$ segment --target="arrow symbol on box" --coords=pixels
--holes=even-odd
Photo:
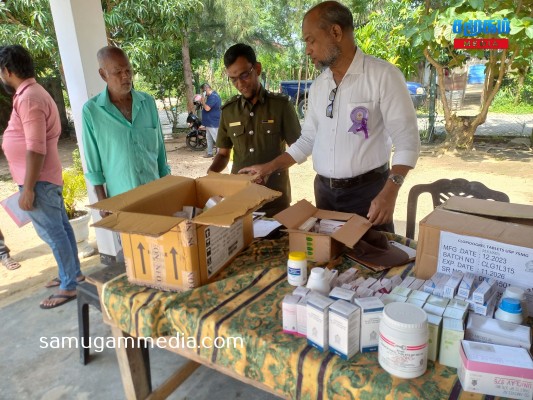
[[[176,258],[177,252],[173,246],[170,252],[172,254],[173,264],[174,269],[175,279],[178,280],[177,261]]]
[[[137,247],[139,249],[141,261],[143,274],[144,276],[146,273],[144,258],[144,247],[141,242]]]

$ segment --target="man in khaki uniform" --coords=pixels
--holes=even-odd
[[[284,153],[287,145],[294,143],[300,136],[301,128],[294,108],[287,97],[283,95],[266,91],[260,83],[261,65],[256,59],[255,52],[250,46],[240,43],[229,48],[224,55],[224,62],[229,79],[241,94],[233,97],[221,108],[222,112],[216,144],[219,150],[210,167],[210,171],[220,172],[228,165],[231,148],[234,148],[233,163],[231,173],[237,173],[242,168],[260,163],[266,163]],[[288,207],[291,201],[291,193],[288,169],[284,169],[276,172],[267,177],[264,182],[267,187],[282,192],[282,196],[264,206],[260,211],[266,212],[267,216],[271,216]]]

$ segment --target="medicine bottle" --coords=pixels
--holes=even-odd
[[[503,297],[500,304],[494,315],[495,319],[514,323],[521,324],[523,320],[522,310],[520,300],[512,298]]]
[[[420,377],[427,369],[428,335],[427,315],[425,311],[414,304],[398,302],[391,302],[384,307],[383,314],[379,327],[378,360],[381,367],[392,375],[406,379]]]
[[[287,265],[287,275],[289,284],[296,286],[301,286],[305,284],[307,280],[307,261],[305,253],[303,252],[294,251],[289,253]]]
[[[512,298],[517,299],[520,301],[521,305],[523,318],[525,319],[529,316],[527,305],[527,300],[524,289],[512,286],[510,286],[506,288],[502,298]]]

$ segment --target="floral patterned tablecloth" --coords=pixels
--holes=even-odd
[[[261,382],[287,398],[302,399],[426,399],[480,399],[484,396],[463,392],[454,368],[446,367],[430,361],[426,373],[418,379],[405,380],[393,377],[379,366],[376,352],[358,354],[347,362],[330,352],[322,353],[307,344],[306,339],[283,333],[281,305],[283,297],[294,289],[286,280],[286,263],[288,251],[288,239],[284,238],[277,240],[261,240],[255,242],[238,256],[235,261],[222,272],[218,281],[187,292],[178,293],[166,292],[130,284],[125,275],[107,283],[103,290],[103,303],[110,317],[121,330],[135,337],[181,336],[187,338],[195,338],[199,344],[202,338],[231,337],[243,337],[244,347],[216,348],[198,347],[197,354],[242,376]],[[399,273],[404,277],[411,274],[413,263],[381,273],[374,273],[345,257],[339,257],[335,267],[341,271],[355,265],[363,276],[391,276]],[[414,248],[417,244],[394,234],[393,239]]]

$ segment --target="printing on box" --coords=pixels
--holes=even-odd
[[[307,332],[307,297],[301,297],[297,305],[297,335],[305,337]]]
[[[327,351],[329,347],[328,341],[329,337],[328,329],[329,319],[329,306],[335,302],[331,299],[318,293],[313,293],[307,297],[307,340],[310,345],[321,351]]]
[[[465,238],[472,237],[487,239],[506,244],[533,249],[533,206],[529,205],[507,203],[469,198],[458,196],[452,196],[445,203],[434,210],[419,222],[420,232],[418,237],[417,254],[414,272],[416,277],[423,279],[427,279],[437,271],[441,232],[451,233],[464,236]]]
[[[464,337],[464,325],[463,320],[448,318],[443,318],[442,332],[441,337],[439,355],[439,363],[451,367],[458,368],[460,361],[459,352],[460,342]]]
[[[521,348],[474,342],[463,340],[460,347],[460,362],[457,373],[464,391],[523,400],[531,400],[533,396],[533,361],[530,354],[525,349]]]
[[[531,328],[527,326],[516,324],[510,322],[502,321],[476,314],[470,312],[465,332],[465,339],[473,341],[489,343],[508,346],[521,347],[527,350],[531,349]]]
[[[461,282],[463,277],[463,273],[459,271],[453,271],[451,276],[448,280],[445,286],[444,291],[444,297],[449,299],[453,299],[455,296],[460,283]]]
[[[441,330],[442,322],[442,318],[443,317],[427,313],[428,323],[428,331],[429,335],[428,344],[428,360],[437,361],[440,346]]]
[[[360,308],[343,300],[338,300],[330,306],[329,315],[329,342],[330,350],[344,359],[349,359],[359,352],[359,346],[360,324],[361,312]]]
[[[300,200],[295,204],[282,211],[274,216],[275,219],[286,227],[289,234],[289,251],[301,251],[305,253],[309,261],[322,262],[327,262],[339,255],[345,245],[352,248],[370,228],[371,224],[367,219],[355,214],[323,210],[318,209],[306,200]],[[344,225],[330,235],[318,233],[301,231],[297,229],[310,217],[315,217],[319,219],[329,219],[345,221]]]
[[[337,287],[335,287],[329,292],[329,297],[334,300],[344,300],[350,303],[351,303],[355,295],[355,292],[351,290]]]
[[[469,272],[464,274],[458,289],[457,295],[464,298],[469,298],[474,288],[474,284],[476,277],[476,275],[472,273]]]
[[[499,293],[495,291],[490,298],[485,304],[479,304],[475,302],[473,304],[475,313],[478,314],[492,317],[493,315],[498,302],[499,294]]]
[[[113,213],[92,225],[94,226],[120,232],[128,279],[133,283],[165,290],[188,290],[215,280],[217,274],[235,258],[253,239],[252,211],[282,194],[260,185],[252,184],[248,176],[211,173],[206,176],[195,179],[169,175],[121,194],[95,203],[90,207]],[[224,196],[224,200],[191,220],[172,216],[177,211],[182,210],[183,206],[203,207],[207,199],[216,195]]]
[[[379,326],[381,319],[384,305],[380,299],[373,297],[368,297],[364,298],[358,298],[354,299],[354,303],[361,308],[361,320],[360,343],[360,351],[363,352],[377,351],[379,339]]]
[[[472,295],[472,298],[475,303],[483,305],[491,298],[496,289],[496,284],[495,280],[489,279],[485,279],[487,280],[482,281],[474,291]]]
[[[297,304],[301,298],[299,296],[291,295],[286,295],[282,302],[282,309],[283,331],[284,333],[297,334]]]

